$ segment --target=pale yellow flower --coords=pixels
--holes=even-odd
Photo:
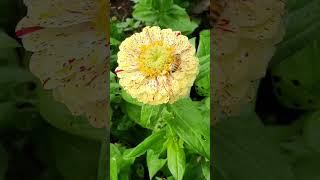
[[[139,33],[137,33],[126,39],[120,44],[118,55],[118,66],[116,70],[117,75],[119,78],[119,83],[127,93],[141,102],[147,104],[156,105],[166,103],[173,103],[179,99],[188,96],[191,88],[198,73],[198,60],[195,54],[195,49],[188,40],[188,38],[179,32],[168,29],[161,29],[158,27],[146,27]]]
[[[107,13],[109,7],[106,0],[23,0],[28,9],[27,14],[18,24],[16,28],[16,35],[21,38],[24,46],[26,50],[33,52],[29,65],[32,73],[41,80],[44,88],[52,90],[55,99],[65,104],[74,115],[86,115],[91,123],[96,127],[101,127],[105,125],[107,120],[106,110],[107,92],[106,86],[107,76],[107,57],[109,56],[108,47],[108,39],[107,35],[108,25]]]
[[[240,112],[244,104],[255,100],[256,92],[260,78],[264,76],[269,62],[274,53],[276,44],[280,42],[284,34],[284,24],[282,18],[284,11],[284,3],[280,0],[252,0],[248,1],[238,0],[219,0],[220,6],[220,15],[214,25],[213,32],[213,56],[215,67],[220,71],[216,74],[215,81],[219,81],[216,90],[218,95],[216,100],[224,113],[231,115],[235,115]]]

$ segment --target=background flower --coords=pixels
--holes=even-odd
[[[27,16],[22,19],[17,26],[16,31],[16,35],[21,38],[24,46],[27,50],[33,52],[30,62],[30,69],[32,73],[40,79],[45,89],[51,89],[56,100],[65,104],[74,115],[86,115],[93,126],[98,127],[104,127],[108,117],[104,115],[107,107],[107,66],[107,60],[109,53],[107,31],[108,27],[107,18],[108,7],[106,1],[100,0],[80,0],[62,1],[64,0],[43,1],[25,0],[24,2],[28,9]]]
[[[284,3],[279,0],[265,0],[247,1],[233,0],[225,1],[221,0],[211,6],[216,13],[216,19],[212,33],[214,34],[212,43],[214,61],[217,71],[215,79],[218,84],[215,90],[217,94],[216,104],[218,104],[223,112],[229,115],[235,115],[241,112],[243,105],[250,102],[254,102],[259,84],[259,80],[264,76],[269,62],[275,51],[276,45],[281,41],[284,34],[284,25],[282,17],[284,13]]]

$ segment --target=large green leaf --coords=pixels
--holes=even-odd
[[[200,32],[200,37],[199,44],[197,50],[197,55],[199,58],[205,56],[210,55],[210,30],[204,30]]]
[[[190,99],[183,99],[173,104],[168,106],[170,111],[173,112],[174,118],[168,119],[168,123],[172,130],[196,152],[200,154],[210,160],[210,131],[209,133],[210,123],[209,118],[204,118],[201,113]]]
[[[64,104],[55,101],[51,94],[52,92],[39,89],[39,109],[40,113],[47,122],[53,126],[64,131],[77,135],[97,140],[101,140],[105,139],[106,133],[106,128],[96,128],[92,127],[86,118],[81,116],[73,116]]]
[[[160,26],[173,29],[173,30],[177,30],[183,32],[181,33],[189,34],[191,33],[196,29],[198,25],[193,21],[191,21],[185,9],[177,5],[173,5],[173,6],[162,14],[160,14],[159,20],[158,22]]]
[[[198,25],[195,22],[191,21],[185,9],[175,4],[174,4],[172,0],[140,0],[134,7],[133,17],[138,20],[142,21],[150,25],[157,25],[164,28],[170,28],[174,30],[180,31],[187,34],[193,32]]]
[[[3,51],[4,49],[11,48],[15,48],[20,47],[20,45],[16,40],[11,37],[6,33],[2,30],[0,28],[0,50]]]
[[[10,67],[6,66],[8,67],[0,67],[0,84],[5,83],[22,83],[27,82],[34,81],[34,76],[29,72],[28,71],[18,67]]]
[[[210,96],[210,32],[209,30],[205,30],[201,32],[200,31],[200,36],[199,45],[197,49],[197,55],[199,59],[200,68],[199,69],[199,73],[195,82],[195,85],[197,93],[201,96]]]
[[[286,159],[282,154],[279,145],[275,143],[272,139],[266,132],[264,127],[256,115],[254,111],[250,109],[239,116],[227,119],[223,119],[218,123],[217,127],[213,129],[214,133],[213,141],[214,153],[214,162],[215,170],[212,177],[216,179],[233,180],[235,179],[240,180],[257,180],[255,179],[263,180],[290,180],[294,179],[294,176],[288,161]]]
[[[100,143],[96,141],[91,140],[77,136],[71,135],[60,130],[48,126],[39,130],[33,134],[35,143],[37,147],[36,154],[49,168],[56,168],[64,180],[72,180],[76,179],[81,180],[97,180],[98,164],[99,160],[100,148]]]
[[[303,48],[307,45],[314,40],[320,40],[319,32],[320,28],[320,13],[319,15],[320,7],[320,2],[317,0],[313,0],[309,1],[305,0],[288,0],[288,6],[289,12],[286,18],[286,35],[283,41],[278,45],[277,50],[273,58],[272,57],[271,65],[275,65],[283,61],[297,51],[301,50]]]
[[[150,150],[147,151],[147,163],[149,175],[149,178],[152,179],[157,172],[164,166],[167,161],[168,160],[159,158],[160,155],[161,154],[155,151],[150,149]]]
[[[141,111],[140,121],[138,123],[144,127],[147,128],[153,129],[153,125],[156,121],[158,116],[159,115],[161,106],[157,105],[159,106],[147,105],[143,105]]]
[[[202,161],[205,159],[200,156],[197,155],[189,156],[186,153],[186,167],[184,176],[183,180],[196,180],[194,179],[201,180],[207,180],[204,175],[203,170]]]
[[[148,137],[142,142],[135,147],[126,151],[124,154],[124,158],[129,159],[138,157],[142,155],[148,150],[153,148],[154,146],[161,145],[166,141],[165,131],[159,131],[154,133]]]
[[[308,147],[310,147],[315,151],[316,151],[320,153],[320,140],[319,142],[320,135],[319,131],[320,125],[320,111],[316,111],[318,112],[312,112],[304,115],[304,116],[300,119],[305,121],[305,125],[303,129],[304,134],[303,135],[305,141]]]
[[[112,144],[110,144],[110,180],[118,180],[118,170],[117,159],[119,159],[121,155],[120,151]]]
[[[202,169],[202,172],[206,180],[210,180],[210,161],[205,161],[207,162],[203,161],[201,165]]]
[[[320,43],[314,40],[314,42],[294,54],[273,67],[272,70],[273,81],[275,88],[277,96],[281,103],[291,108],[304,109],[310,109],[320,108],[320,76],[318,72],[320,65],[320,60],[319,62],[320,54]]]
[[[168,139],[167,151],[168,167],[171,173],[176,180],[182,180],[184,175],[186,163],[186,159],[185,154],[182,143],[180,143],[178,138],[173,136]]]
[[[6,102],[4,103],[0,103],[0,129],[6,128],[11,125],[11,120],[10,120],[12,115],[15,111],[15,104],[12,102]]]
[[[126,150],[125,148],[120,146],[120,145],[110,143],[110,180],[129,180],[131,166],[133,163],[135,159],[136,158],[125,158],[124,159],[123,154]]]
[[[143,126],[144,125],[140,124],[141,114],[141,107],[134,104],[128,103],[126,102],[124,105],[125,111],[126,113],[132,121],[136,122],[141,125]]]

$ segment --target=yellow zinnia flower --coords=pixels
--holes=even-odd
[[[127,93],[141,102],[146,104],[155,105],[166,103],[172,103],[183,97],[188,96],[191,88],[198,73],[198,60],[195,54],[195,49],[188,40],[186,36],[181,35],[181,33],[170,29],[161,29],[158,27],[146,27],[139,33],[137,33],[126,39],[120,44],[118,55],[118,66],[116,69],[117,76],[120,78],[119,83]]]
[[[268,63],[273,55],[275,50],[275,45],[280,42],[284,34],[284,27],[282,17],[284,13],[284,3],[280,0],[256,0],[252,1],[234,0],[220,0],[214,2],[211,7],[215,15],[215,21],[213,31],[213,50],[214,66],[219,73],[215,77],[219,84],[215,90],[218,95],[215,104],[219,104],[223,112],[229,115],[235,115],[240,112],[244,104],[254,101],[260,78],[264,76]]]
[[[107,20],[108,5],[106,0],[23,0],[28,9],[27,14],[18,24],[16,28],[16,35],[21,38],[24,46],[26,50],[33,52],[30,62],[30,71],[41,80],[44,88],[53,90],[53,94],[56,100],[63,102],[74,115],[86,115],[91,123],[96,127],[101,127],[105,126],[107,119],[105,112],[107,107],[107,81],[107,57],[109,56],[107,31],[108,29],[108,18]]]

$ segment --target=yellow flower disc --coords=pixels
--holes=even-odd
[[[181,33],[170,29],[161,29],[155,26],[153,27],[145,27],[142,32],[133,35],[122,42],[119,48],[118,57],[118,66],[116,71],[120,84],[126,92],[139,101],[146,104],[156,105],[166,103],[173,103],[179,99],[188,96],[191,88],[198,73],[198,67],[199,63],[197,58],[195,55],[195,49],[188,40],[186,36],[181,35]]]

